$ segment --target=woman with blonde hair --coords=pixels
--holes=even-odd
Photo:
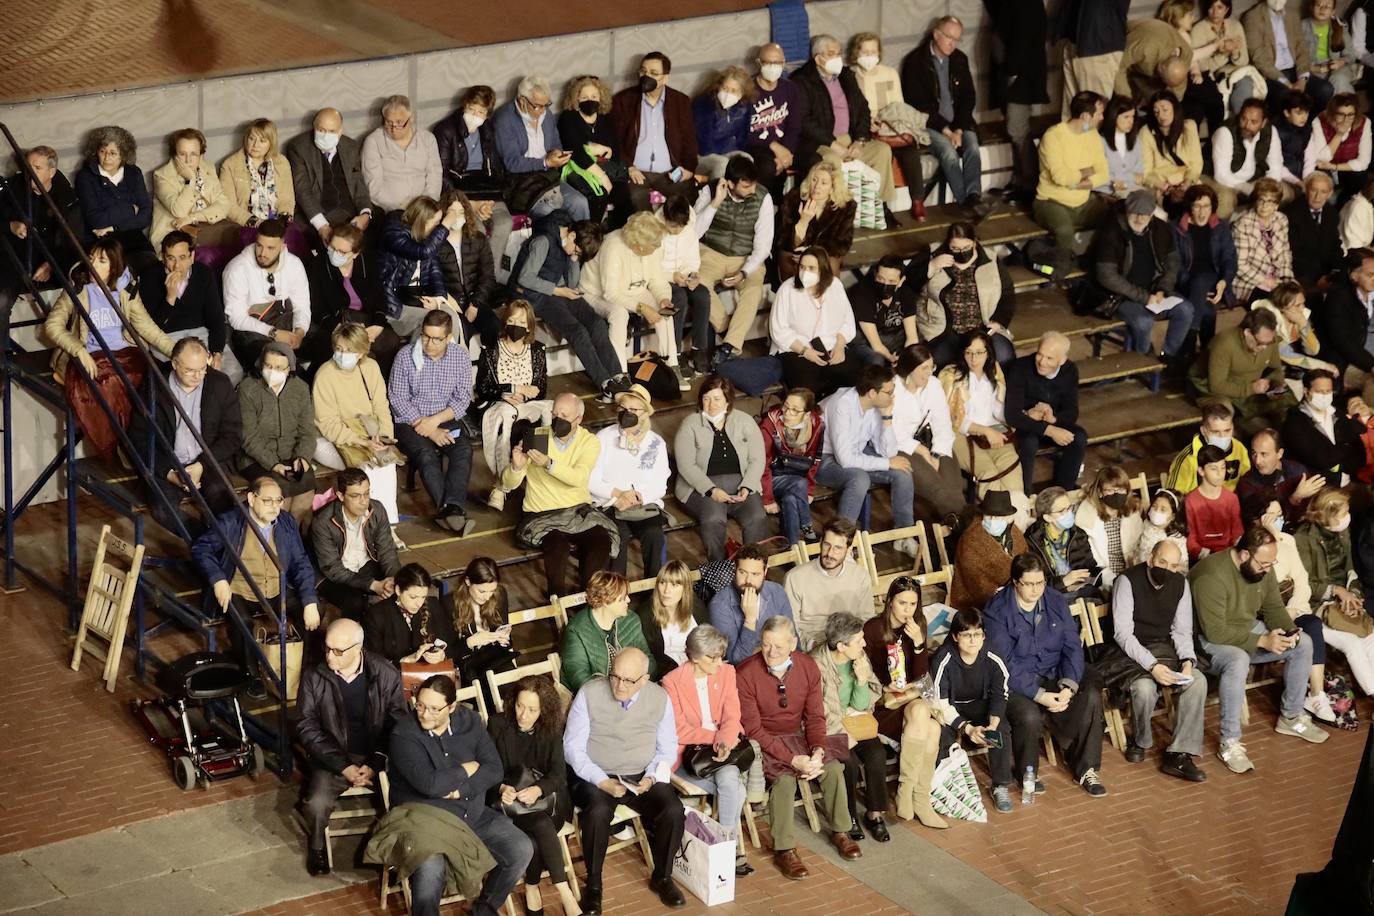
[[[726,164],[733,155],[746,155],[742,149],[749,144],[752,109],[750,103],[756,93],[756,83],[742,67],[731,65],[717,72],[703,93],[693,100],[692,111],[697,137],[699,157],[696,173],[706,175],[713,181],[723,177]]]
[[[205,161],[206,139],[202,132],[194,128],[186,128],[173,133],[171,141],[172,158],[152,173],[153,217],[149,238],[154,246],[159,245],[163,236],[175,229],[192,235],[200,245],[215,245],[228,240],[228,235],[218,230],[214,239],[200,237],[204,229],[224,221],[229,213],[230,205],[215,169]],[[231,228],[236,236],[237,230],[227,223],[217,229]]]
[[[645,601],[641,599],[637,612],[649,642],[652,654],[661,672],[665,673],[687,661],[686,645],[688,634],[696,627],[698,618],[707,619],[706,610],[693,591],[691,569],[683,560],[672,559],[668,561],[659,571]]]
[[[501,335],[495,345],[483,349],[478,361],[474,391],[474,407],[482,416],[482,438],[484,457],[495,478],[487,502],[496,511],[503,510],[507,493],[499,483],[510,461],[512,432],[517,421],[523,420],[536,426],[549,424],[552,412],[552,401],[547,398],[548,375],[545,346],[534,339],[539,324],[532,307],[525,299],[513,299],[501,310]]]
[[[777,232],[775,238],[775,258],[780,280],[790,279],[796,274],[801,256],[808,248],[819,247],[829,256],[832,275],[840,275],[842,262],[852,246],[856,203],[851,196],[839,169],[832,161],[821,161],[812,167],[801,182],[784,196],[779,211]]]
[[[296,212],[291,167],[280,151],[276,126],[270,119],[261,118],[251,122],[246,128],[241,148],[221,162],[219,175],[228,205],[228,219],[241,226],[254,229],[263,220],[279,216],[291,220]],[[300,229],[293,225],[287,235],[288,246],[303,239]]]
[[[652,349],[665,359],[670,367],[678,366],[679,345],[673,320],[676,309],[672,302],[672,290],[658,253],[666,230],[662,221],[651,212],[632,214],[623,227],[604,236],[598,255],[583,267],[581,288],[589,305],[608,322],[610,342],[618,354],[620,372],[627,370],[630,353],[629,334],[630,315],[637,315],[653,334]],[[689,387],[679,378],[681,391]]]
[[[1311,607],[1322,622],[1322,634],[1325,644],[1343,651],[1362,692],[1374,695],[1374,621],[1369,614],[1369,600],[1354,568],[1350,532],[1351,512],[1349,495],[1334,487],[1327,487],[1311,499],[1307,507],[1303,523],[1294,534],[1299,556],[1308,575]],[[1312,707],[1320,705],[1316,685],[1311,685],[1309,698],[1304,708],[1328,722],[1329,708],[1317,713]]]
[[[633,212],[628,193],[629,174],[627,166],[621,159],[615,136],[615,127],[610,117],[611,93],[605,82],[595,75],[580,75],[570,80],[562,100],[562,108],[557,121],[558,134],[563,146],[571,155],[571,161],[563,167],[562,176],[588,199],[590,220],[601,222],[608,204],[612,204],[617,227]]]
[[[317,464],[338,470],[348,467],[359,467],[367,474],[371,487],[371,494],[386,510],[398,549],[406,549],[394,530],[398,522],[396,464],[404,461],[395,446],[394,427],[385,381],[377,362],[369,356],[370,340],[366,327],[358,323],[341,323],[332,335],[333,351],[331,360],[317,370],[313,383],[312,397],[319,436],[314,457]]]
[[[1131,566],[1137,553],[1143,525],[1138,494],[1132,492],[1129,475],[1120,466],[1110,465],[1100,469],[1089,484],[1075,514],[1075,523],[1088,537],[1096,564],[1102,569],[1102,588],[1108,590],[1114,578]]]
[[[411,201],[404,210],[390,213],[382,228],[378,258],[379,280],[387,302],[389,323],[400,338],[407,340],[415,333],[428,310],[445,305],[449,301],[439,252],[448,244],[449,235],[466,224],[468,208],[455,198],[444,208],[433,198],[421,196]]]

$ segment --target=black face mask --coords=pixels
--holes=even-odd
[[[573,430],[572,424],[568,419],[557,417],[552,420],[551,426],[551,430],[554,436],[561,439],[567,437]]]
[[[529,331],[527,327],[507,323],[504,327],[504,334],[507,339],[513,342],[517,342],[522,340],[528,335]]]
[[[1162,589],[1174,583],[1182,577],[1182,573],[1166,569],[1147,566],[1146,571],[1147,578],[1152,586],[1157,589]]]
[[[1240,571],[1243,578],[1249,583],[1253,584],[1261,582],[1267,574],[1268,570],[1262,571],[1256,570],[1252,560],[1250,560],[1240,566]]]
[[[885,284],[879,283],[877,286],[880,296],[884,300],[891,299],[899,288],[900,284]]]
[[[637,426],[639,422],[639,416],[626,409],[621,409],[618,414],[618,424],[621,429],[631,429]]]
[[[953,258],[955,263],[961,266],[966,266],[972,262],[976,255],[976,249],[970,249],[961,252],[951,251],[950,253]]]
[[[643,75],[639,77],[638,86],[642,94],[647,94],[652,93],[658,86],[658,82],[654,77]]]
[[[600,103],[598,100],[589,99],[578,102],[578,109],[583,115],[590,116],[595,115],[599,113]]]
[[[1106,494],[1101,497],[1102,503],[1109,508],[1119,512],[1125,507],[1129,494],[1123,493],[1114,493],[1112,494]]]

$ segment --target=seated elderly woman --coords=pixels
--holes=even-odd
[[[242,147],[223,160],[220,166],[219,177],[228,206],[227,219],[238,225],[252,229],[264,220],[280,216],[290,220],[295,215],[295,198],[291,167],[279,148],[277,128],[272,120],[261,118],[250,122],[245,131]],[[290,223],[286,239],[288,249],[299,256],[304,256],[306,251],[304,234],[299,225]]]
[[[1102,141],[1108,166],[1108,181],[1094,190],[1100,193],[1120,197],[1142,186],[1145,174],[1144,146],[1140,138],[1142,124],[1138,120],[1135,99],[1114,95],[1108,102],[1098,131]]]
[[[1253,209],[1242,212],[1234,221],[1232,226],[1237,255],[1238,270],[1234,287],[1237,301],[1247,305],[1260,298],[1265,298],[1281,281],[1295,279],[1287,216],[1278,211],[1284,195],[1278,180],[1267,177],[1254,182]]]
[[[780,280],[788,280],[796,274],[801,256],[808,248],[821,247],[828,256],[832,273],[838,275],[844,258],[852,246],[856,204],[849,192],[837,166],[829,161],[822,161],[813,166],[802,181],[784,196],[779,209],[777,230],[775,234],[775,258]]]
[[[502,310],[502,333],[495,345],[483,349],[477,365],[473,401],[475,410],[481,417],[483,453],[488,467],[496,478],[488,495],[487,504],[499,512],[504,508],[507,492],[499,482],[510,462],[512,429],[519,419],[540,427],[551,421],[552,401],[547,398],[548,372],[544,345],[533,338],[539,326],[531,305],[523,299],[512,299]]]
[[[1371,603],[1354,568],[1349,530],[1351,515],[1349,496],[1338,488],[1328,487],[1313,498],[1307,508],[1303,523],[1294,534],[1298,552],[1309,580],[1311,609],[1321,621],[1324,644],[1340,650],[1344,655],[1361,690],[1367,694],[1374,693],[1374,622],[1368,612]]]
[[[780,360],[785,384],[790,388],[807,388],[822,399],[840,388],[854,385],[861,365],[857,357],[849,357],[845,348],[856,338],[855,318],[842,282],[832,271],[831,262],[823,248],[812,246],[801,256],[799,272],[791,279],[781,282],[769,315],[770,352]]]
[[[346,221],[333,227],[322,257],[307,258],[305,262],[310,287],[312,326],[297,351],[302,361],[309,364],[307,378],[332,357],[332,333],[341,322],[364,325],[371,343],[370,352],[385,376],[389,374],[395,354],[403,343],[389,324],[387,298],[381,286],[376,265],[364,255],[365,231]]]
[[[896,69],[883,63],[883,46],[880,36],[872,32],[858,32],[850,40],[848,55],[850,69],[868,105],[875,135],[897,135],[906,132],[900,124],[889,124],[887,120],[896,116],[897,110],[888,106],[906,105],[900,75]],[[907,187],[914,189],[925,187],[920,147],[916,142],[905,145],[892,145],[892,154],[905,178]],[[912,194],[912,214],[919,222],[926,218],[924,204],[919,194]]]
[[[135,274],[155,258],[155,251],[146,234],[153,221],[153,204],[143,174],[135,164],[136,142],[130,132],[119,126],[104,126],[91,131],[84,148],[84,164],[75,177],[75,186],[88,241],[113,234]]]
[[[318,438],[310,387],[295,374],[296,356],[284,342],[272,341],[265,345],[259,358],[258,373],[243,380],[237,388],[242,424],[242,454],[238,469],[250,480],[269,475],[278,485],[287,501],[283,508],[293,516],[304,533],[309,527],[315,490],[315,478],[311,461],[316,451]]]
[[[443,210],[434,198],[419,196],[402,211],[391,213],[383,224],[378,254],[379,280],[386,299],[392,328],[403,340],[411,338],[429,309],[442,306],[448,301],[439,251],[448,243],[449,235],[466,220],[466,210],[456,200]]]
[[[702,94],[692,101],[692,115],[696,132],[699,157],[696,173],[717,181],[723,177],[726,163],[732,155],[740,155],[750,140],[750,125],[753,113],[751,103],[756,91],[756,83],[742,67],[731,65],[716,73]]]
[[[238,225],[227,220],[231,204],[224,192],[214,167],[204,159],[206,140],[202,132],[192,127],[175,132],[172,137],[172,158],[152,174],[152,191],[154,202],[151,241],[156,247],[167,232],[180,229],[196,238],[199,246],[238,245]]]
[[[581,290],[592,309],[606,320],[611,344],[617,352],[619,372],[627,371],[630,352],[629,328],[631,315],[637,315],[652,332],[654,342],[649,346],[673,367],[678,365],[678,341],[673,315],[676,310],[668,277],[664,272],[659,251],[665,231],[663,223],[650,212],[634,213],[622,227],[604,236],[597,256],[584,265],[581,274]]]
[[[612,96],[609,87],[596,75],[583,75],[574,78],[567,86],[557,122],[558,134],[571,159],[563,170],[564,179],[587,198],[591,220],[601,222],[609,204],[613,205],[613,224],[618,227],[633,210],[629,192],[629,171],[617,148],[615,126],[610,116]]]
[[[740,814],[746,799],[744,777],[755,756],[747,738],[743,736],[735,669],[723,660],[727,645],[726,636],[709,624],[701,624],[688,633],[685,646],[686,662],[661,680],[672,704],[679,748],[676,774],[683,780],[715,797],[717,818],[728,835],[736,839],[735,875],[744,876],[754,873],[744,853],[739,828]]]
[[[643,577],[656,575],[666,561],[667,551],[666,529],[670,520],[663,508],[671,471],[667,443],[660,434],[652,430],[650,421],[654,411],[649,392],[641,385],[637,384],[616,396],[617,423],[598,432],[600,451],[588,482],[588,488],[594,503],[614,519],[620,534],[621,551],[612,559],[611,570],[623,574],[627,572],[630,538],[639,538]]]
[[[969,333],[985,331],[990,339],[993,357],[999,366],[1014,358],[1015,351],[1009,330],[1015,307],[1015,287],[999,261],[978,242],[976,226],[968,222],[955,222],[948,227],[943,244],[936,248],[927,265],[924,290],[917,309],[917,326],[922,340],[928,343],[937,365],[943,368],[957,361],[961,344]]]
[[[1036,497],[1034,506],[1037,518],[1026,531],[1025,536],[1029,550],[1044,562],[1047,586],[1063,594],[1068,602],[1082,598],[1097,599],[1101,594],[1097,585],[1102,569],[1095,558],[1088,534],[1077,526],[1076,512],[1067,492],[1061,487],[1053,486],[1041,491]]]
[[[78,298],[82,307],[79,311],[67,293],[62,292],[44,321],[44,335],[55,347],[52,360],[55,379],[63,385],[64,395],[75,416],[89,449],[106,461],[113,459],[119,441],[116,427],[101,408],[90,386],[94,385],[114,413],[117,426],[127,428],[133,412],[128,390],[114,368],[116,362],[135,387],[141,389],[149,367],[146,359],[125,330],[126,323],[151,348],[170,358],[173,342],[152,319],[138,297],[131,273],[125,267],[123,247],[115,235],[95,239],[87,251],[95,276],[86,278],[84,269],[77,272]],[[85,371],[85,378],[69,365],[75,359]],[[109,299],[99,285],[103,282],[115,298]],[[87,324],[82,314],[91,316],[92,325]]]
[[[405,547],[393,530],[400,518],[397,506],[396,462],[399,457],[385,380],[376,361],[369,356],[370,342],[366,328],[361,324],[343,323],[333,332],[333,358],[316,371],[312,394],[317,428],[320,433],[314,457],[318,464],[338,470],[348,467],[361,467],[369,478],[372,497],[385,507],[399,550]]]
[[[1358,54],[1367,50],[1362,46],[1357,47],[1343,22],[1336,17],[1336,0],[1311,0],[1307,7],[1310,14],[1301,21],[1302,38],[1307,47],[1311,74],[1330,83],[1330,92],[1337,94],[1354,92],[1357,72]],[[1345,15],[1349,17],[1353,3],[1348,5]]]

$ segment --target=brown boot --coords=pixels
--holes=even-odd
[[[915,817],[913,797],[913,788],[919,773],[921,756],[924,752],[923,743],[917,741],[914,735],[905,735],[900,743],[899,764],[899,777],[895,797],[895,806],[897,817],[908,821]]]
[[[915,775],[912,782],[910,800],[916,819],[924,826],[936,829],[944,829],[949,825],[933,808],[930,802],[931,782],[936,763],[936,756],[939,745],[938,732],[935,739],[923,745],[912,742],[914,751],[919,755]],[[903,741],[903,752],[908,742]]]

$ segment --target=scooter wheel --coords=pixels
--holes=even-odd
[[[193,762],[189,756],[179,756],[172,761],[172,773],[174,781],[184,791],[189,791],[196,783],[197,772]]]

